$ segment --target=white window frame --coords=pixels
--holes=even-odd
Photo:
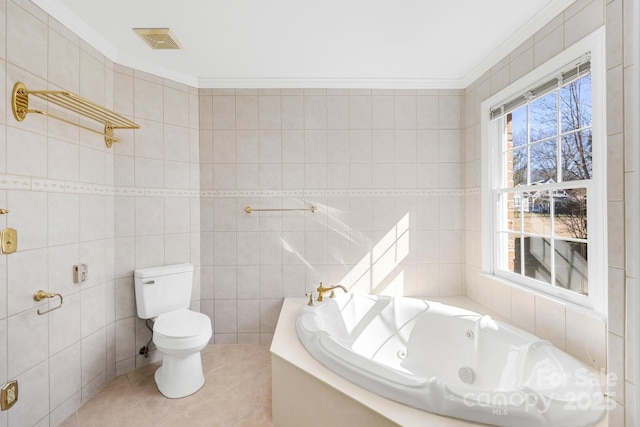
[[[607,236],[606,159],[606,96],[605,29],[602,27],[565,50],[485,101],[481,105],[481,151],[482,229],[481,233],[482,245],[482,272],[513,285],[524,287],[535,293],[543,294],[564,303],[580,306],[604,316],[607,310]],[[592,95],[593,175],[592,182],[594,197],[589,199],[587,217],[589,221],[588,241],[589,259],[589,295],[583,295],[552,286],[546,286],[534,280],[514,274],[505,274],[497,268],[498,254],[499,250],[496,229],[499,215],[497,194],[494,190],[501,185],[502,164],[501,159],[502,150],[500,132],[504,132],[504,127],[499,127],[500,120],[490,121],[490,110],[516,96],[523,94],[586,53],[590,53],[592,83]]]

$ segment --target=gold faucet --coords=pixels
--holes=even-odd
[[[318,296],[317,301],[322,302],[324,298],[323,294],[326,292],[331,291],[330,298],[335,298],[335,294],[334,289],[338,288],[342,289],[345,293],[349,291],[343,286],[338,284],[338,285],[333,286],[329,287],[324,287],[322,282],[320,282],[320,286],[317,288],[318,294]]]

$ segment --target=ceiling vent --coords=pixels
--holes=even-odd
[[[177,40],[175,36],[169,28],[133,28],[133,31],[137,33],[152,49],[181,49],[182,45]]]

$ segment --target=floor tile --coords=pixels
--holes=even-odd
[[[265,345],[231,345],[208,345],[201,353],[206,382],[202,389],[190,396],[179,399],[167,399],[158,390],[153,376],[160,363],[153,363],[116,378],[63,422],[61,427],[128,427],[157,427],[183,425],[210,427],[273,427],[271,420],[271,376],[269,347]]]

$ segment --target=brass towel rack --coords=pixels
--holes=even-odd
[[[23,121],[26,117],[28,113],[35,113],[47,116],[81,128],[104,136],[106,145],[109,149],[114,142],[121,141],[113,135],[113,129],[138,129],[140,126],[120,115],[101,106],[70,92],[64,91],[42,91],[28,90],[23,82],[19,82],[14,85],[11,104],[14,117],[18,121]],[[29,109],[29,95],[32,95],[98,122],[104,125],[104,130],[100,131],[80,124],[56,115],[37,109]]]
[[[48,293],[43,290],[37,290],[33,295],[33,300],[38,302],[46,298],[50,298],[59,297],[60,299],[60,304],[57,306],[48,310],[41,312],[39,308],[37,311],[37,315],[42,315],[58,309],[62,306],[63,302],[63,298],[61,294],[57,293]]]
[[[245,212],[249,214],[253,212],[264,211],[309,211],[313,213],[317,212],[317,208],[316,206],[312,206],[309,208],[290,208],[286,209],[276,208],[268,208],[258,209],[252,208],[248,205],[245,209]]]

